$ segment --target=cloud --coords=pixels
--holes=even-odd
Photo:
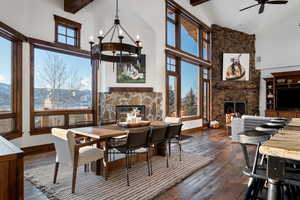
[[[91,83],[89,79],[82,79],[81,81],[80,79],[80,83],[84,88],[88,89],[89,87],[90,89]]]
[[[4,83],[5,82],[5,78],[1,73],[0,75],[0,82]]]

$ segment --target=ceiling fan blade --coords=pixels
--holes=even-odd
[[[254,4],[256,5],[252,5],[248,7],[242,9],[239,11],[243,11],[251,8],[257,6],[261,4]]]
[[[289,2],[287,1],[278,1],[272,0],[274,1],[268,1],[265,3],[270,4],[286,4]]]
[[[259,10],[259,14],[263,13],[264,12],[265,4],[261,4],[261,6]]]

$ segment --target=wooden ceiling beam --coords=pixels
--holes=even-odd
[[[64,0],[64,10],[67,12],[73,13],[74,14],[79,11],[79,10],[83,8],[94,0]]]
[[[209,1],[211,0],[190,0],[190,4],[193,6],[196,6]]]

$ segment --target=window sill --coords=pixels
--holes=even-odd
[[[182,121],[184,122],[185,121],[189,121],[202,119],[202,117],[198,116],[192,116],[190,117],[182,117]]]

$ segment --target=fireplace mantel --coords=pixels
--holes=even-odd
[[[153,88],[151,87],[110,87],[109,89],[109,93],[118,92],[153,92]]]

